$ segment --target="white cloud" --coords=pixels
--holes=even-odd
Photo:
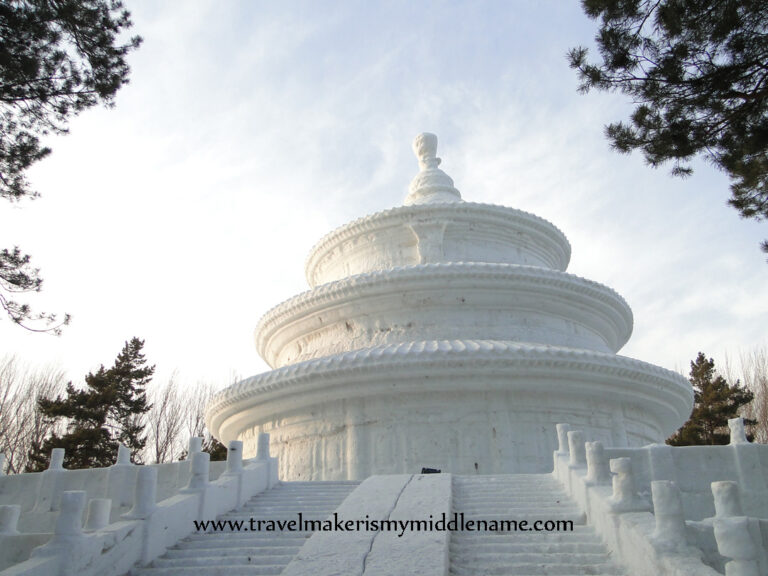
[[[74,379],[114,358],[124,340],[136,335],[147,339],[147,356],[165,376],[177,369],[191,381],[206,379],[227,385],[232,372],[245,376],[267,368],[254,352],[251,333],[261,313],[305,288],[302,265],[308,249],[325,233],[351,219],[401,203],[417,167],[409,143],[420,130],[435,131],[440,138],[439,156],[466,200],[506,204],[537,213],[561,228],[574,245],[571,272],[610,285],[627,298],[636,315],[635,335],[623,353],[673,368],[686,367],[699,348],[711,356],[764,343],[768,309],[762,297],[768,269],[756,245],[767,234],[764,225],[741,221],[726,205],[727,179],[702,164],[693,178],[681,182],[644,166],[640,156],[621,157],[608,149],[601,126],[624,116],[630,107],[620,96],[575,94],[577,80],[563,57],[569,46],[588,42],[596,30],[573,3],[428,3],[197,2],[184,5],[132,3],[136,32],[146,37],[144,45],[132,57],[132,82],[119,93],[115,109],[87,111],[73,123],[71,135],[53,140],[54,154],[34,168],[31,176],[44,197],[19,209],[0,206],[3,241],[18,243],[33,255],[46,280],[45,291],[29,300],[37,308],[72,312],[75,323],[59,338],[28,334],[0,321],[0,346],[42,363],[57,358]]]

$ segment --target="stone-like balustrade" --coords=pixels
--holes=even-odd
[[[242,461],[242,442],[230,441],[226,462],[210,462],[208,454],[201,451],[202,438],[191,438],[189,446],[189,457],[186,461],[142,466],[131,464],[129,451],[121,445],[115,464],[107,469],[67,470],[63,468],[64,450],[54,449],[48,470],[38,473],[0,476],[0,576],[49,576],[69,574],[103,576],[124,574],[135,564],[146,564],[194,530],[193,521],[211,519],[241,506],[254,495],[277,483],[277,460],[262,452],[254,460]],[[266,437],[259,442],[268,449],[269,443]]]
[[[747,443],[740,421],[731,422],[731,446],[674,447],[655,445],[638,448],[608,448],[566,425],[557,425],[558,449],[554,454],[554,476],[559,479],[604,539],[613,555],[634,576],[717,576],[768,576],[768,486],[768,446]],[[172,464],[137,466],[130,463],[125,450],[121,450],[113,467],[73,472],[63,468],[63,452],[53,453],[50,468],[44,473],[0,477],[0,576],[75,574],[79,576],[123,574],[135,564],[147,564],[193,530],[193,520],[210,519],[236,508],[277,481],[277,462],[268,455],[269,443],[266,435],[258,439],[259,452],[254,460],[242,461],[242,442],[231,441],[226,462],[212,463],[195,438],[190,444],[190,459]],[[355,510],[359,515],[377,500],[361,489]],[[31,534],[23,527],[32,523],[26,517],[48,522],[46,530]],[[315,545],[327,548],[329,535],[319,535]],[[432,552],[442,558],[447,545],[445,540]],[[450,502],[450,490],[443,491],[441,501]],[[437,475],[428,481],[445,481],[450,477]],[[690,467],[698,458],[707,466]],[[422,508],[418,514],[426,515],[432,509]],[[298,560],[291,566],[306,569]],[[310,554],[305,561],[320,561]],[[370,550],[368,541],[360,550]],[[74,490],[76,479],[82,484]]]
[[[629,568],[633,576],[669,576],[687,574],[702,576],[768,576],[768,446],[748,443],[741,418],[730,420],[731,445],[678,447],[654,445],[637,448],[604,448],[600,442],[583,442],[583,435],[566,424],[557,424],[559,446],[554,455],[554,474],[587,514],[589,522],[597,528],[616,557]],[[586,469],[581,463],[586,452]]]

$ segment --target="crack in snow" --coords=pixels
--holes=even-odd
[[[392,513],[396,508],[399,501],[403,493],[414,477],[414,475],[411,475],[407,482],[403,486],[397,496],[392,506],[389,511],[388,511],[384,520],[389,520]],[[366,568],[366,564],[367,558],[371,552],[376,539],[381,533],[381,530],[374,535],[375,536],[371,539],[369,547],[364,556],[362,562],[362,569],[361,576],[365,573]]]

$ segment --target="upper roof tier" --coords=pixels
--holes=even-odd
[[[441,161],[436,156],[437,136],[425,133],[418,135],[413,144],[422,171],[413,179],[403,206],[380,212],[355,220],[327,234],[312,248],[306,263],[306,277],[311,287],[338,280],[352,275],[412,265],[458,262],[522,264],[564,271],[570,259],[570,245],[562,232],[548,221],[529,213],[501,206],[464,202],[450,177],[437,167]]]

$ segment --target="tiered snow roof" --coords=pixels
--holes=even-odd
[[[246,380],[222,392],[209,409],[209,426],[220,439],[244,439],[247,451],[259,432],[270,432],[285,478],[358,479],[372,473],[403,472],[431,464],[458,473],[550,470],[556,421],[570,421],[615,446],[661,441],[686,419],[692,404],[691,386],[677,374],[616,354],[632,334],[632,312],[624,300],[609,287],[566,273],[571,247],[562,232],[543,218],[512,208],[463,201],[451,178],[439,168],[434,134],[420,134],[413,145],[421,170],[412,182],[404,205],[361,218],[330,232],[311,250],[305,268],[310,289],[266,312],[256,328],[256,349],[275,370]]]

